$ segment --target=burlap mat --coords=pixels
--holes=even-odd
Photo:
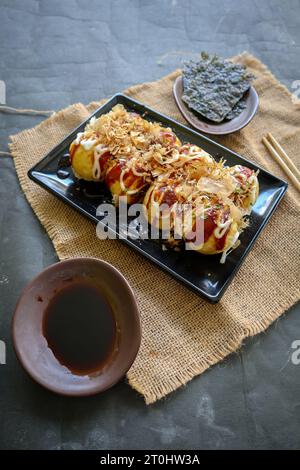
[[[98,106],[99,102],[87,106],[76,104],[57,113],[34,128],[12,136],[11,150],[22,189],[33,209],[50,236],[60,259],[84,256],[98,257],[112,263],[126,276],[133,288],[139,305],[142,322],[143,334],[141,349],[135,362],[128,373],[128,380],[131,386],[143,395],[147,404],[153,403],[187,382],[240,347],[243,340],[264,330],[276,319],[299,299],[299,231],[299,202],[296,190],[290,185],[287,193],[219,304],[211,305],[120,242],[113,240],[100,241],[96,238],[95,225],[29,180],[26,173],[29,168],[43,156]],[[260,98],[259,113],[244,130],[220,139],[223,144],[252,160],[281,178],[285,176],[267,153],[261,142],[262,135],[269,130],[275,135],[295,162],[299,165],[300,134],[299,130],[300,106],[292,103],[291,95],[258,60],[247,54],[238,57],[256,76],[255,86]],[[125,91],[128,95],[178,120],[183,122],[172,95],[172,84],[179,70],[155,82],[135,86]]]

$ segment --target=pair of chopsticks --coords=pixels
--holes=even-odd
[[[300,191],[300,172],[287,154],[271,133],[267,133],[262,139],[263,144],[264,144],[272,156],[281,167],[286,174],[290,179],[298,190]]]

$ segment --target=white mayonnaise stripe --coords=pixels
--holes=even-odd
[[[231,251],[234,247],[239,237],[240,233],[238,231],[234,236],[230,245],[222,254],[220,261],[221,264],[224,264],[226,260],[226,258]]]
[[[218,223],[218,226],[215,228],[214,233],[215,237],[218,239],[222,238],[225,234],[227,230],[230,226],[232,223],[232,219],[228,219],[226,222],[222,223]]]
[[[120,180],[120,182],[121,190],[128,195],[133,195],[137,193],[141,190],[143,186],[138,188],[134,190],[128,190],[124,183],[124,175],[130,171],[126,168],[121,171]]]
[[[100,159],[102,155],[108,151],[108,149],[107,148],[102,146],[103,145],[99,145],[95,147],[94,152],[94,159],[93,166],[92,170],[93,178],[97,180],[100,180],[101,176],[101,170]]]
[[[86,139],[82,139],[80,142],[80,145],[87,151],[91,150],[93,146],[97,143],[97,140],[92,138],[85,140]]]

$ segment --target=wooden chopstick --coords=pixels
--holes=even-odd
[[[262,137],[262,141],[270,153],[281,167],[286,174],[290,179],[298,190],[300,191],[300,182],[287,165],[272,145],[266,138],[267,137]]]
[[[300,182],[300,172],[291,159],[287,154],[285,151],[271,133],[268,133],[266,137],[268,138],[268,139],[272,144],[274,148],[280,156],[282,158],[293,173],[298,179]]]

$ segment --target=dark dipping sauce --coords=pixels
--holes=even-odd
[[[111,307],[101,290],[87,281],[80,279],[76,280],[72,279],[54,295],[44,313],[42,328],[44,336],[48,343],[49,347],[60,364],[66,367],[75,375],[92,375],[100,372],[110,361],[116,349],[117,339],[117,330],[115,317]]]

